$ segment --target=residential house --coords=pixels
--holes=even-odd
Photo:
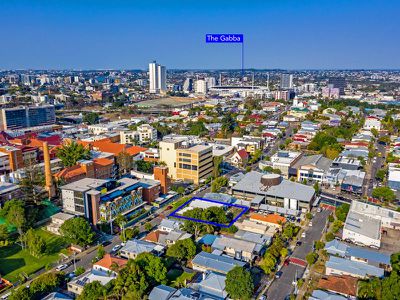
[[[368,278],[371,276],[379,277],[379,278],[384,276],[384,269],[369,265],[362,262],[353,261],[338,257],[330,256],[329,260],[325,263],[325,275],[337,275],[341,276],[346,275],[358,278]]]
[[[126,265],[128,261],[127,259],[119,258],[120,257],[111,256],[111,254],[107,253],[106,253],[102,259],[93,264],[93,269],[98,271],[105,272],[109,273],[109,274],[113,273],[113,274],[117,275],[118,271]]]
[[[246,166],[249,159],[249,154],[243,149],[239,150],[231,157],[231,163],[235,166],[242,167]]]
[[[320,289],[345,296],[346,297],[357,297],[357,287],[358,279],[353,277],[344,275],[345,276],[329,276],[323,277],[319,280],[317,288]]]
[[[246,262],[236,260],[230,257],[202,251],[193,258],[191,262],[192,267],[195,271],[202,272],[211,271],[223,274],[226,274],[236,266],[243,267],[246,265]]]
[[[163,254],[165,249],[163,246],[141,240],[134,239],[132,240],[128,240],[124,246],[120,249],[120,256],[127,259],[135,259],[139,254],[147,252],[154,254],[154,255],[159,256]]]
[[[248,262],[252,261],[261,254],[262,247],[257,243],[245,241],[230,237],[226,236],[220,236],[212,243],[212,248],[219,250],[228,255],[236,259],[241,260]]]

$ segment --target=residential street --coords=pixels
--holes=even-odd
[[[275,279],[269,288],[266,295],[267,299],[284,300],[287,296],[291,294],[294,289],[293,282],[297,279],[301,278],[305,270],[305,267],[291,263],[287,266],[283,266],[281,270],[282,274],[279,279]],[[296,247],[291,256],[293,258],[304,260],[307,254],[312,251],[313,243],[321,238],[322,234],[327,222],[327,218],[331,211],[322,210],[319,214],[317,211],[312,221],[314,226],[306,228],[306,237],[299,240],[303,243],[300,246]]]

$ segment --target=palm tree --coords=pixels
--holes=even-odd
[[[121,214],[118,214],[115,219],[115,221],[121,229],[121,231],[123,239],[125,239],[125,228],[124,228],[127,222],[127,221],[126,217]]]
[[[76,163],[80,160],[85,159],[89,159],[90,157],[90,149],[74,141],[73,141],[65,143],[62,147],[61,147],[57,149],[56,154],[57,157],[61,160],[65,167],[68,167],[76,165]]]

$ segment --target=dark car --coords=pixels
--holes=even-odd
[[[102,240],[101,245],[105,247],[106,246],[110,245],[111,243],[111,241],[107,240],[104,241],[103,242]]]
[[[301,241],[297,241],[296,244],[296,246],[301,246],[302,244],[302,242]]]
[[[282,271],[278,271],[277,273],[276,271],[275,278],[280,278],[282,275]]]

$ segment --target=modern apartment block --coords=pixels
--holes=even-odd
[[[157,131],[155,128],[148,124],[143,124],[137,127],[137,131],[139,135],[139,141],[142,143],[150,142],[152,141],[156,141],[157,139]]]
[[[166,137],[159,143],[160,153],[160,161],[164,162],[168,168],[170,177],[173,179],[183,179],[198,184],[201,180],[206,178],[211,175],[213,167],[212,149],[212,145],[204,145],[201,140],[194,136],[185,136],[171,135]]]
[[[55,113],[55,107],[52,105],[45,105],[41,106],[20,107],[10,108],[5,108],[0,110],[0,130],[13,130],[31,127],[55,124],[56,120]]]
[[[192,182],[196,184],[199,184],[201,180],[211,176],[213,169],[213,165],[212,146],[206,145],[196,145],[186,148],[181,148],[176,151],[177,155],[176,160],[177,164],[177,168],[176,172],[177,178]]]
[[[85,178],[80,180],[70,183],[61,187],[63,207],[65,211],[78,215],[85,216],[93,225],[103,222],[108,222],[113,219],[119,214],[127,214],[139,209],[145,205],[142,194],[143,187],[140,181],[128,178],[123,178],[118,181],[114,180],[109,180]]]

